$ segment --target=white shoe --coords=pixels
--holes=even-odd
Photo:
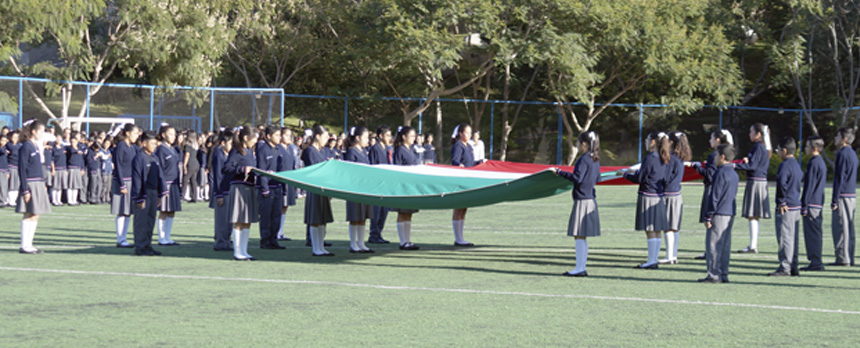
[[[678,260],[676,259],[662,259],[658,261],[658,264],[677,264],[678,262]]]

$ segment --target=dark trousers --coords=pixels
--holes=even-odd
[[[823,266],[822,258],[823,250],[822,212],[822,208],[809,208],[806,216],[803,217],[803,222],[805,246],[807,258],[810,261],[809,268],[819,268]]]
[[[268,246],[278,246],[277,233],[279,229],[281,214],[281,210],[283,203],[282,189],[279,187],[269,187],[270,193],[265,198],[262,194],[262,189],[257,190],[259,206],[260,220],[259,226],[261,239],[260,244],[261,247]]]
[[[219,206],[215,202],[214,215],[214,243],[213,248],[218,249],[228,249],[232,248],[231,240],[230,239],[232,231],[232,225],[229,220],[228,209],[226,198],[224,198],[224,204]]]
[[[848,264],[854,265],[855,237],[854,216],[856,199],[853,197],[840,197],[837,201],[838,210],[832,213],[832,231],[836,260],[837,263]]]
[[[183,176],[182,181],[182,186],[181,193],[184,199],[185,192],[188,191],[189,193],[190,201],[195,202],[197,201],[197,188],[199,187],[198,178],[200,167],[196,166],[189,165],[187,174]]]
[[[708,277],[713,279],[728,280],[729,265],[731,252],[731,232],[734,216],[714,215],[711,222],[712,226],[707,232],[708,233],[706,249],[706,263],[708,271]]]
[[[146,193],[147,197],[145,201],[145,205],[143,209],[138,208],[137,204],[133,202],[133,224],[134,244],[136,252],[141,252],[145,250],[151,249],[152,236],[158,210],[157,206],[159,199],[157,190],[146,189]]]
[[[101,187],[103,182],[99,171],[88,171],[87,201],[94,204],[99,202],[102,189]]]
[[[784,213],[777,211],[775,220],[776,226],[776,234],[778,245],[778,257],[780,264],[777,271],[782,272],[798,272],[798,247],[799,236],[797,232],[799,227],[800,214],[800,210],[791,210]]]
[[[385,207],[373,206],[372,210],[373,212],[373,217],[371,220],[370,232],[369,237],[372,238],[381,238],[381,234],[385,224],[389,209]]]

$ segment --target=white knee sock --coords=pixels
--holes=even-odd
[[[170,243],[175,242],[171,239],[171,235],[174,218],[172,217],[167,217],[165,220],[165,239],[166,239],[168,243]]]
[[[285,214],[282,214],[280,218],[280,222],[279,229],[277,233],[277,237],[279,238],[284,237],[283,231],[285,222]]]
[[[455,238],[455,242],[459,244],[463,244],[467,243],[464,239],[463,233],[464,225],[465,220],[452,220],[452,225],[454,233]]]
[[[396,224],[398,233],[399,241],[401,242],[399,242],[401,246],[405,245],[407,242],[405,235],[405,222],[397,222]]]
[[[364,250],[370,250],[365,244],[365,234],[366,232],[365,225],[358,225],[357,228],[358,234],[357,238],[358,240],[357,242],[359,249]]]
[[[406,238],[407,243],[412,243],[411,240],[411,221],[404,221],[403,223],[405,227],[404,237]]]
[[[750,236],[750,241],[749,248],[752,249],[757,249],[757,243],[759,232],[759,220],[749,220]]]
[[[358,226],[349,223],[348,228],[348,232],[350,240],[350,249],[353,250],[359,250],[359,249],[356,243]]]
[[[575,243],[576,257],[576,264],[574,270],[569,273],[578,273],[582,272],[586,270],[587,257],[588,253],[588,244],[586,239],[576,239]]]
[[[21,248],[25,251],[33,251],[37,249],[33,245],[34,236],[37,225],[37,221],[27,220],[21,220]]]
[[[672,255],[673,259],[677,259],[678,257],[679,236],[679,232],[675,231],[677,232],[672,233],[674,238],[673,248]]]
[[[9,199],[9,205],[14,206],[18,205],[17,204],[17,200],[19,191],[15,190],[13,191],[9,191],[8,197]]]
[[[646,264],[650,265],[658,262],[658,258],[659,251],[662,243],[661,238],[652,238],[648,240],[648,259]]]
[[[317,228],[317,236],[319,247],[320,252],[323,253],[329,253],[325,248],[324,242],[326,233],[326,225],[321,225],[321,226]]]
[[[117,242],[118,244],[122,243],[126,241],[126,236],[124,228],[126,218],[127,217],[119,215],[121,216],[116,216],[115,221],[115,225],[117,238]]]
[[[77,193],[78,195],[78,190],[76,189],[69,189],[67,193],[68,195],[69,204],[77,204],[78,200]]]
[[[670,231],[665,233],[666,245],[666,250],[667,260],[673,260],[677,259],[677,255],[674,253],[676,249],[676,242],[675,237],[676,233]]]
[[[159,235],[159,239],[158,242],[164,244],[162,243],[167,243],[166,234],[165,229],[166,231],[166,219],[157,219],[157,227]]]
[[[252,257],[248,252],[247,250],[250,232],[250,228],[244,228],[246,229],[242,229],[241,250],[244,256],[244,257],[248,258]]]
[[[245,258],[244,254],[242,252],[241,247],[241,243],[243,230],[234,227],[233,230],[233,237],[234,257],[237,258]]]
[[[317,234],[318,227],[310,226],[309,229],[309,236],[311,240],[312,248],[312,253],[317,254],[321,254],[322,252],[320,251],[318,237],[318,232]]]

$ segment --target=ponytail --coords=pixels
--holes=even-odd
[[[581,143],[587,145],[591,157],[594,162],[600,162],[599,150],[600,152],[600,141],[598,136],[594,131],[589,131],[580,134],[577,139]]]
[[[403,140],[412,130],[413,132],[413,128],[409,126],[400,126],[402,127],[398,127],[398,131],[395,138],[394,144],[394,148],[398,148],[400,146],[405,144]]]
[[[669,136],[672,143],[674,155],[685,162],[690,160],[692,157],[691,151],[687,137],[685,133],[679,131],[677,132],[672,132]]]
[[[461,134],[465,131],[466,127],[472,127],[467,123],[459,123],[454,129],[452,133],[452,138],[451,143],[452,145],[456,143],[460,138],[460,134]]]
[[[651,140],[656,142],[656,150],[659,154],[663,164],[668,164],[671,159],[672,148],[668,137],[666,133],[660,132],[653,132],[647,137],[646,142],[650,145]]]
[[[31,139],[33,131],[37,131],[40,127],[44,127],[44,123],[34,118],[24,122],[22,125],[23,126],[20,133],[18,144]]]
[[[360,139],[362,135],[368,132],[368,129],[362,126],[354,126],[349,129],[347,137],[347,147],[349,148],[353,147],[360,142]]]
[[[243,157],[246,153],[245,145],[244,144],[246,139],[250,139],[251,135],[251,130],[245,126],[241,126],[234,134],[232,138],[232,145],[233,149],[239,152]]]
[[[753,131],[762,135],[762,142],[768,152],[769,158],[773,153],[773,149],[771,144],[770,135],[770,131],[768,126],[761,123],[755,123],[752,127]]]

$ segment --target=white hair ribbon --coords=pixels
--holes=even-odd
[[[403,126],[398,126],[397,131],[397,133],[400,133],[402,130]]]
[[[313,136],[313,131],[310,129],[305,129],[304,133],[305,137],[309,137]]]
[[[32,118],[28,120],[24,122],[23,121],[22,127],[26,127],[30,125],[31,124],[37,120],[34,118]]]
[[[117,126],[110,132],[110,136],[112,137],[115,137],[120,133],[124,126],[125,125],[121,124]]]
[[[733,137],[731,133],[728,130],[722,129],[719,131],[726,137],[727,141],[728,144],[733,145],[734,145]]]
[[[460,126],[458,125],[454,128],[451,138],[457,138],[458,133],[459,135],[459,130]]]
[[[226,129],[226,127],[220,127],[219,130],[220,132],[224,132]]]
[[[163,122],[159,125],[162,127],[166,127],[170,126],[170,124],[166,122]]]
[[[588,134],[590,141],[594,142],[593,141],[595,140],[596,134],[594,131],[590,131]]]
[[[350,128],[349,133],[350,136],[355,136],[355,134],[356,126],[355,128],[354,126]]]
[[[770,151],[772,150],[772,146],[771,144],[769,127],[766,124],[763,129],[763,138],[764,144],[767,150]]]

